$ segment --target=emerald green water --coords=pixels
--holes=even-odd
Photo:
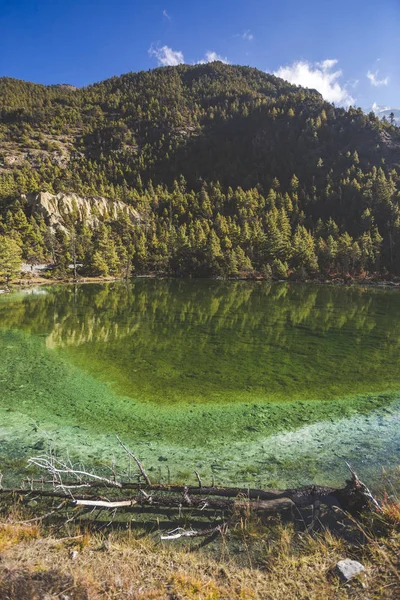
[[[380,467],[397,465],[399,456],[400,372],[400,293],[396,290],[250,282],[190,281],[136,279],[131,283],[47,287],[0,297],[0,458],[11,466],[49,446],[61,453],[70,453],[79,460],[104,468],[115,460],[124,463],[124,455],[115,440],[115,433],[123,437],[159,477],[166,478],[168,468],[173,479],[189,479],[195,469],[221,482],[285,485],[340,482],[346,473],[344,464],[347,459],[369,477],[376,477]]]

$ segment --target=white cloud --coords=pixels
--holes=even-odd
[[[384,86],[388,85],[389,81],[389,77],[387,75],[385,78],[381,79],[377,78],[379,77],[379,71],[374,72],[368,71],[367,76],[367,77],[370,81],[372,85],[376,87],[380,86]]]
[[[373,112],[378,113],[385,111],[390,110],[390,107],[388,106],[384,106],[378,105],[375,101],[372,106],[372,110]]]
[[[247,31],[244,31],[242,35],[241,34],[242,39],[249,41],[253,41],[254,37],[250,30],[245,30]]]
[[[400,108],[395,108],[388,106],[378,105],[375,101],[372,107],[372,111],[380,118],[386,117],[387,120],[391,120],[391,118],[394,118],[394,123],[398,126],[400,126]],[[393,114],[393,117],[390,116]]]
[[[346,86],[349,87],[356,89],[359,84],[359,79],[351,79],[346,82]]]
[[[327,59],[319,63],[317,63],[317,66],[319,66],[325,71],[332,69],[338,62],[338,60],[336,59]]]
[[[149,56],[156,58],[159,66],[176,66],[180,64],[184,63],[184,57],[182,51],[175,51],[171,48],[165,45],[161,47],[157,46],[151,46],[148,51]]]
[[[225,64],[230,64],[227,58],[222,56],[218,54],[214,51],[207,51],[204,58],[199,61],[198,60],[198,64],[204,64],[212,62],[219,61]]]
[[[348,106],[354,104],[355,100],[348,91],[345,84],[341,83],[342,70],[332,70],[336,65],[338,61],[335,59],[327,59],[318,63],[312,63],[305,61],[296,61],[292,65],[282,66],[273,74],[288,81],[291,83],[319,91],[326,100],[339,105]]]
[[[162,13],[163,17],[169,21],[173,20],[172,19],[170,15],[168,13],[166,9],[164,9]]]
[[[252,32],[248,29],[240,33],[233,35],[234,38],[241,38],[241,39],[246,41],[250,41],[250,42],[254,40],[254,36]]]

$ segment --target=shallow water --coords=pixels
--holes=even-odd
[[[389,467],[399,462],[400,336],[400,294],[395,290],[249,282],[189,281],[136,279],[131,283],[47,287],[0,297],[0,458],[11,466],[22,465],[24,459],[49,447],[103,467],[125,459],[114,437],[118,433],[161,478],[188,479],[195,469],[218,482],[283,486],[310,483],[340,484],[346,473],[345,460],[352,462],[364,476],[376,477],[381,466]]]

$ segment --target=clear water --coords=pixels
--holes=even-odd
[[[350,461],[367,477],[377,477],[381,466],[388,467],[398,464],[400,445],[400,344],[400,293],[396,290],[250,282],[190,281],[137,279],[130,283],[47,287],[0,297],[0,458],[11,468],[21,467],[26,459],[49,446],[102,468],[126,460],[114,437],[117,433],[139,454],[157,478],[190,479],[195,469],[216,482],[283,486],[310,483],[339,484],[346,474],[345,460]]]

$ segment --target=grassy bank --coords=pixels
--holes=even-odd
[[[75,525],[44,527],[40,522],[30,521],[33,517],[32,508],[15,505],[4,510],[0,523],[0,595],[1,599],[20,600],[35,598],[80,600],[121,599],[209,600],[306,599],[311,600],[355,598],[360,599],[398,599],[400,594],[399,562],[400,540],[400,505],[393,500],[386,503],[382,515],[368,516],[360,522],[344,517],[337,519],[333,530],[323,527],[317,534],[306,533],[292,523],[283,523],[276,519],[263,522],[254,518],[242,518],[225,534],[206,546],[197,540],[182,542],[160,542],[159,532],[136,528],[133,523],[117,530],[101,530]],[[335,573],[335,563],[344,558],[358,559],[365,567],[365,573],[344,584]]]

